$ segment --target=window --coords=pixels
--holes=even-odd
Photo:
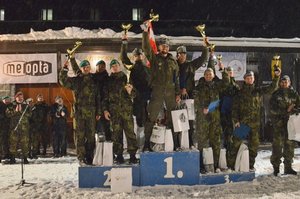
[[[95,8],[92,8],[90,14],[90,18],[91,20],[95,20],[95,21],[100,19],[100,13],[99,9]]]
[[[5,19],[5,10],[4,9],[0,9],[0,21],[4,21]]]
[[[41,20],[46,21],[54,20],[53,19],[53,10],[51,9],[42,9],[41,12]]]
[[[143,11],[142,8],[133,8],[132,13],[132,20],[137,21],[141,21],[142,19],[142,15]]]

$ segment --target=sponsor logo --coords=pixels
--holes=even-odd
[[[7,75],[14,76],[43,76],[52,73],[52,64],[49,62],[38,60],[36,61],[25,62],[23,61],[18,61],[8,62],[3,65],[3,73]]]

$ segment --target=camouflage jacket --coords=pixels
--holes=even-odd
[[[149,61],[151,66],[150,71],[150,86],[152,89],[157,88],[161,88],[167,91],[171,89],[174,90],[176,95],[180,95],[179,80],[179,68],[177,62],[170,52],[166,57],[164,57],[160,54],[155,54],[150,46],[149,40],[147,32],[143,32],[143,38],[142,42],[143,50],[146,56]]]
[[[119,73],[111,73],[107,82],[105,83],[104,88],[104,99],[102,103],[103,109],[103,111],[109,111],[111,115],[119,113],[132,113],[132,100],[135,96],[135,93],[134,88],[129,96],[124,86],[127,84],[127,79],[126,75],[122,72],[117,72]]]
[[[96,115],[100,115],[101,113],[101,109],[100,105],[97,105],[97,100],[100,100],[100,96],[98,94],[97,83],[93,74],[84,75],[80,74],[78,76],[74,77],[68,77],[67,73],[69,72],[63,68],[60,72],[59,76],[59,80],[61,85],[72,90],[73,91],[74,101],[74,109],[75,113],[76,111],[79,107],[86,107],[95,109]],[[79,68],[74,58],[72,58],[71,61],[72,67],[74,68],[75,72],[77,67],[79,71]]]
[[[257,123],[260,121],[260,117],[262,102],[262,95],[265,94],[271,94],[278,86],[279,77],[275,77],[273,80],[271,85],[258,87],[254,84],[252,85],[248,85],[244,83],[237,95],[234,97],[232,114],[233,122],[236,123],[238,122],[246,124],[253,123]]]
[[[22,119],[19,124],[18,129],[24,130],[28,130],[29,129],[30,121],[32,114],[31,108],[25,102],[21,103],[22,109],[22,111],[16,111],[16,108],[18,104],[16,101],[14,101],[7,107],[6,111],[6,115],[9,119],[10,117],[10,129],[13,130],[17,125],[24,111],[26,110]]]
[[[230,81],[227,73],[223,72],[222,75],[222,80],[218,81],[214,81],[206,82],[204,78],[199,81],[199,82],[195,89],[194,93],[195,105],[198,111],[208,107],[210,103],[219,99],[219,93],[225,90],[229,84]]]
[[[294,110],[299,109],[300,107],[300,97],[299,95],[294,89],[290,88],[285,89],[281,88],[280,88],[274,92],[270,100],[270,114],[272,119],[288,119],[289,114],[291,114],[287,112],[289,106],[293,104],[295,104]],[[291,113],[293,113],[293,109],[292,111]]]
[[[186,88],[188,93],[192,92],[194,90],[195,86],[195,79],[194,81],[195,71],[198,69],[203,66],[205,66],[208,60],[208,49],[207,47],[203,47],[202,53],[201,56],[191,61],[187,61],[181,64],[178,63],[179,67],[179,72],[180,76],[179,77],[180,85],[180,89]]]
[[[36,105],[35,103],[31,109],[32,111],[32,115],[31,119],[33,123],[39,123],[46,124],[47,122],[47,117],[50,109],[48,105],[44,102],[37,102]]]
[[[121,48],[120,58],[125,68],[131,72],[130,75],[130,83],[131,81],[134,87],[140,94],[144,96],[146,95],[150,95],[150,89],[149,85],[150,77],[150,70],[142,60],[139,60],[134,63],[131,62],[127,55],[127,51],[128,45],[126,41],[124,42],[123,40],[121,47]],[[133,67],[128,67],[128,66],[132,66]]]

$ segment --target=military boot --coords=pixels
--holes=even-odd
[[[117,164],[123,164],[125,162],[124,158],[122,154],[118,154],[116,158],[117,159],[115,159]]]
[[[9,161],[9,164],[15,164],[16,162],[15,158],[13,157],[11,157]]]
[[[132,164],[137,164],[138,163],[138,159],[136,158],[135,154],[130,154],[130,156],[129,163]]]
[[[279,167],[275,166],[277,167],[273,167],[273,174],[274,176],[278,176],[278,175],[280,172]]]
[[[288,165],[286,166],[285,164],[284,170],[284,174],[297,175],[297,172],[294,170],[293,169],[291,166],[292,165]]]

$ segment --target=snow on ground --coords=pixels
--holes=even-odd
[[[20,164],[10,165],[0,165],[0,198],[31,198],[48,198],[59,199],[70,198],[74,199],[93,198],[207,198],[236,198],[240,199],[253,198],[258,198],[267,199],[274,198],[283,199],[300,198],[300,176],[287,176],[275,177],[270,175],[273,171],[270,162],[271,150],[263,150],[258,153],[255,166],[257,178],[251,182],[246,182],[234,183],[210,186],[206,185],[184,186],[175,185],[147,187],[134,187],[133,193],[129,194],[128,193],[112,194],[109,189],[98,188],[86,189],[82,189],[78,188],[78,163],[75,157],[71,156],[59,158],[41,158],[35,161],[31,160],[29,165],[25,165],[24,178],[27,182],[36,184],[29,186],[23,186],[18,189],[18,184],[21,179],[21,168]],[[300,171],[300,148],[295,150],[294,169]],[[280,171],[283,172],[283,167]]]

